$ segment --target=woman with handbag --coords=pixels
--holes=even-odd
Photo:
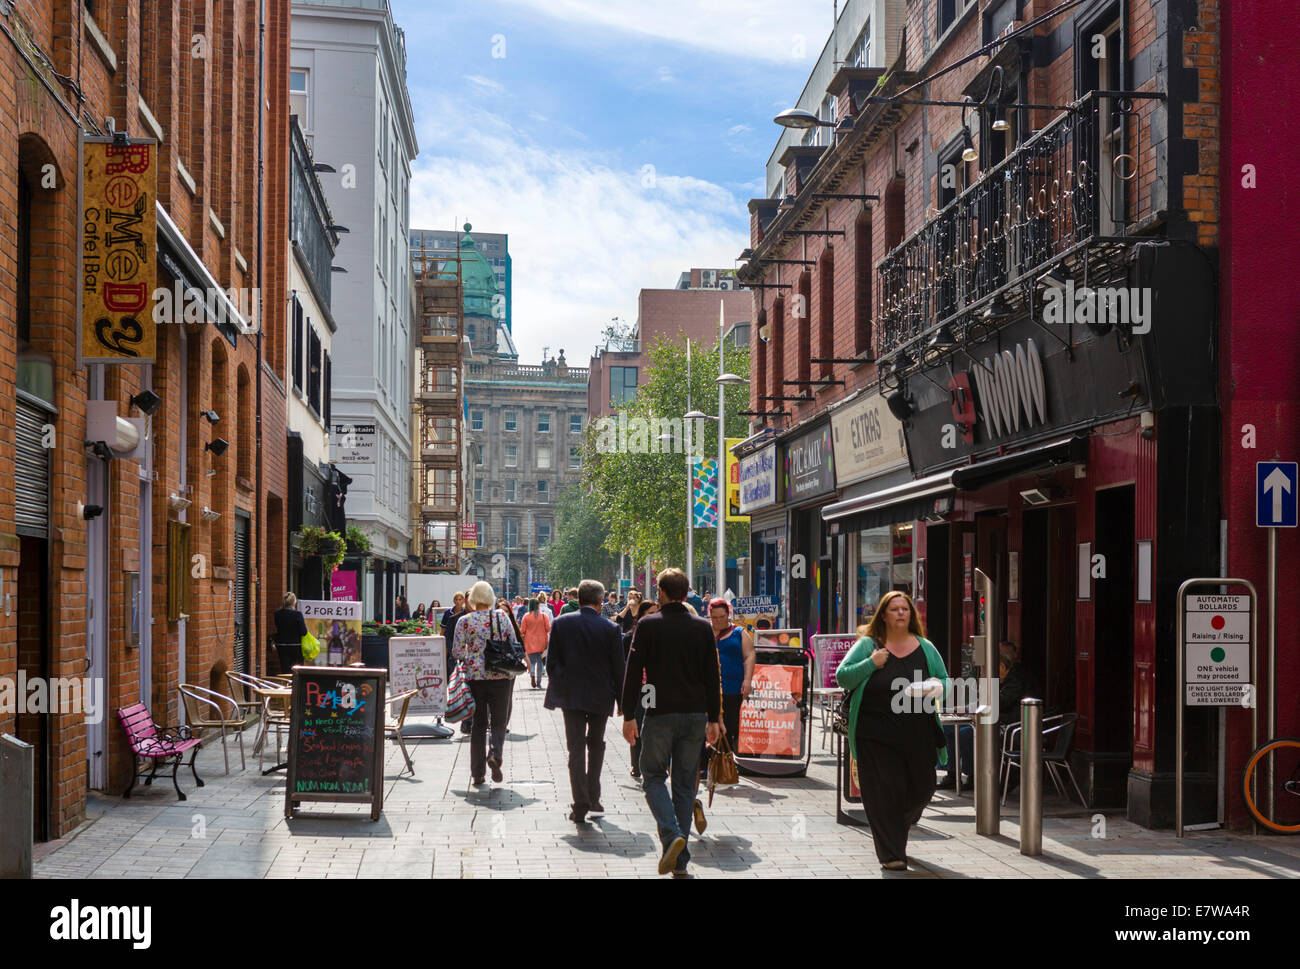
[[[940,681],[946,693],[949,678],[937,649],[924,637],[924,629],[908,594],[893,590],[881,598],[867,632],[848,653],[837,669],[836,678],[849,700],[848,735],[852,756],[857,760],[862,796],[880,865],[887,870],[907,870],[906,848],[909,828],[918,822],[936,789],[936,763],[947,764],[945,742],[935,701],[913,695],[912,682],[934,679]]]
[[[515,675],[527,668],[520,659],[517,664],[518,668],[502,663],[500,657],[522,652],[513,624],[503,610],[494,608],[495,597],[491,585],[479,580],[471,589],[468,598],[468,611],[456,622],[452,653],[461,665],[475,703],[475,708],[470,735],[470,763],[473,786],[485,784],[485,767],[490,768],[493,782],[503,781],[502,764]]]

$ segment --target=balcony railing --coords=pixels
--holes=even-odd
[[[978,308],[996,295],[1011,296],[1025,280],[1035,279],[1050,266],[1100,249],[1113,251],[1131,241],[1126,234],[1138,208],[1128,189],[1140,173],[1151,178],[1153,162],[1143,166],[1125,148],[1134,121],[1139,129],[1137,143],[1150,145],[1150,139],[1140,137],[1143,122],[1149,124],[1150,112],[1140,111],[1134,104],[1165,97],[1161,93],[1091,92],[1017,148],[888,255],[877,265],[876,359],[884,359],[906,348],[916,360],[923,340],[941,327],[978,321]]]

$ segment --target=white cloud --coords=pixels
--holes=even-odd
[[[498,117],[462,106],[456,157],[439,156],[427,149],[417,161],[411,187],[411,227],[440,228],[468,220],[483,232],[509,232],[513,268],[513,329],[522,362],[539,363],[542,345],[554,353],[562,346],[572,364],[584,367],[602,329],[613,315],[635,320],[637,292],[642,288],[671,288],[682,270],[695,266],[730,266],[738,252],[748,244],[743,200],[719,185],[688,176],[656,171],[649,187],[641,170],[616,171],[579,152],[545,149]],[[423,145],[438,145],[436,125],[426,121],[419,136]],[[453,105],[426,105],[425,118],[445,117]]]
[[[737,124],[729,128],[727,132],[728,136],[734,136],[750,132],[753,130],[751,126],[744,124]]]
[[[658,77],[660,81],[665,83],[674,81],[675,79],[671,69],[665,65],[658,68]]]
[[[505,0],[512,3],[561,20],[649,36],[680,45],[737,57],[772,62],[788,62],[803,59],[810,69],[824,39],[830,35],[831,11],[803,0],[711,0],[706,4],[693,0]],[[801,59],[797,55],[797,35],[803,35],[807,49]],[[816,38],[817,50],[812,50]]]
[[[505,86],[498,82],[486,77],[479,75],[465,75],[465,79],[475,86],[485,91],[496,93],[503,93],[505,90]]]

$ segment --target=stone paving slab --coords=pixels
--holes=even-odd
[[[356,804],[309,803],[293,820],[284,819],[284,773],[261,777],[252,761],[248,770],[224,776],[219,742],[205,745],[197,760],[204,788],[181,782],[189,800],[178,804],[170,783],[136,788],[132,798],[92,795],[87,822],[67,838],[35,848],[37,878],[657,878],[658,840],[638,782],[629,776],[629,751],[613,718],[608,727],[602,799],[608,813],[579,826],[567,820],[569,789],[561,714],[542,707],[543,692],[517,680],[502,785],[470,786],[468,738],[407,740],[417,774],[398,776],[404,765],[396,744],[385,746],[385,812],[376,823]],[[871,878],[1293,878],[1300,875],[1300,840],[1212,831],[1190,833],[1183,840],[1051,797],[1045,804],[1042,857],[1020,856],[1016,798],[1008,799],[997,838],[976,836],[972,799],[941,790],[908,841],[912,871],[886,874],[878,866],[868,829],[838,825],[834,818],[835,760],[814,732],[814,756],[807,778],[743,778],[740,787],[717,792],[703,837],[691,837],[692,872],[698,878],[866,877]],[[1092,837],[1095,813],[1106,815],[1106,837]]]

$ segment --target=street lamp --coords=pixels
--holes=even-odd
[[[725,371],[725,339],[724,335],[725,319],[725,300],[720,303],[719,326],[719,375],[715,381],[718,386],[718,469],[719,495],[716,567],[716,595],[721,596],[726,588],[726,542],[725,538],[726,504],[726,484],[724,480],[726,467],[725,422],[725,391],[727,387],[747,385],[751,382],[747,378]]]
[[[835,123],[821,120],[815,113],[800,108],[791,108],[780,113],[773,119],[775,123],[783,127],[802,130],[817,127],[835,127]]]

